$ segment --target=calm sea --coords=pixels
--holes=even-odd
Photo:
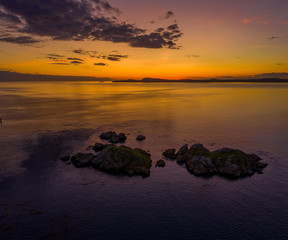
[[[230,239],[288,239],[288,84],[252,84],[236,83],[232,84],[198,83],[143,83],[57,82],[15,82],[11,83],[0,82],[0,117],[3,121],[0,131],[0,239],[26,240],[51,239],[64,240],[139,239]],[[147,178],[106,175],[93,169],[77,169],[58,160],[62,156],[80,151],[89,152],[86,148],[98,141],[101,132],[110,130],[128,134],[126,145],[151,151],[153,163],[161,158],[161,153],[168,148],[179,148],[186,143],[190,145],[198,142],[213,150],[224,147],[237,148],[246,152],[259,154],[269,164],[264,173],[233,181],[217,176],[207,178],[192,176],[184,167],[168,161],[165,168],[151,168],[151,176]],[[146,140],[140,143],[135,140],[138,134],[146,135]]]

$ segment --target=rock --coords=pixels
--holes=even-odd
[[[236,149],[224,148],[211,152],[201,144],[199,143],[192,145],[189,149],[187,144],[181,147],[175,155],[175,149],[169,149],[162,153],[164,157],[172,159],[176,159],[179,164],[185,163],[187,170],[191,173],[197,175],[210,175],[215,174],[222,175],[226,176],[230,178],[236,178],[253,175],[255,172],[262,173],[263,169],[268,165],[265,163],[260,163],[261,158],[255,154],[247,154],[241,151]]]
[[[70,160],[70,155],[65,155],[67,156],[64,156],[60,159],[64,162],[66,162]]]
[[[146,139],[146,137],[142,135],[138,135],[136,138],[137,141],[142,141]]]
[[[175,154],[175,149],[169,149],[165,151],[161,154],[165,157],[171,159],[175,159],[176,155]]]
[[[186,161],[186,167],[188,171],[195,174],[196,175],[203,175],[212,173],[214,167],[212,162],[210,158],[205,158],[207,157],[201,156],[196,155]]]
[[[102,133],[100,134],[100,138],[103,140],[110,140],[112,136],[116,134],[116,133],[112,131],[108,131],[110,132]]]
[[[161,159],[162,160],[158,160],[155,166],[156,167],[165,167],[165,161]]]
[[[139,175],[146,177],[150,175],[150,170],[152,161],[150,157],[150,154],[143,150],[138,148],[132,149],[128,147],[124,146],[118,146],[111,144],[105,146],[105,148],[96,155],[91,162],[91,166],[102,171],[114,174],[122,173],[128,175],[128,176]]]
[[[117,133],[113,131],[108,131],[110,132],[102,133],[101,132],[100,138],[103,140],[108,140],[109,142],[117,144],[118,143],[123,143],[125,142],[127,138],[125,134],[123,133],[121,133],[117,135]]]
[[[114,134],[113,134],[109,141],[109,142],[114,143],[116,144],[120,142],[120,138],[116,133]]]
[[[182,164],[184,161],[185,163],[185,155],[188,151],[188,144],[183,145],[181,148],[180,148],[176,154],[176,159],[177,163]]]
[[[95,143],[94,147],[93,145],[93,150],[96,152],[98,152],[104,149],[105,145],[101,143]]]
[[[95,155],[90,153],[78,153],[76,154],[71,157],[71,161],[74,166],[78,168],[86,167],[90,165],[91,161],[95,158]]]
[[[125,134],[123,133],[119,133],[118,136],[119,137],[119,141],[120,143],[124,143],[125,142],[127,138]]]
[[[199,143],[192,145],[188,151],[189,154],[201,156],[205,156],[210,154],[210,151],[201,144]]]

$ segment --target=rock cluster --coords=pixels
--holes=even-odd
[[[224,175],[232,178],[236,178],[253,175],[256,172],[261,173],[263,168],[265,168],[268,164],[260,162],[261,158],[255,154],[247,154],[239,150],[227,148],[220,149],[215,151],[211,152],[201,144],[194,144],[188,149],[188,144],[182,146],[176,154],[176,149],[169,149],[163,152],[163,156],[170,159],[175,160],[180,164],[184,164],[189,172],[196,175],[210,175],[215,174]]]
[[[105,132],[100,134],[100,138],[103,140],[106,140],[110,142],[111,143],[117,144],[118,143],[123,143],[125,142],[127,138],[125,134],[123,133],[121,133],[117,134],[117,133],[113,131],[108,131],[110,132]]]
[[[138,148],[132,149],[128,147],[124,146],[118,146],[111,144],[102,145],[97,142],[93,148],[97,154],[87,153],[78,153],[74,155],[70,158],[71,162],[74,166],[79,168],[92,166],[97,169],[108,173],[115,174],[121,173],[130,176],[137,175],[141,175],[142,177],[146,177],[150,175],[150,170],[152,162],[150,154],[143,150]]]

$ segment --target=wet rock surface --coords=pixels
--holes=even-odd
[[[164,156],[164,157],[169,159],[174,160],[176,157],[175,152],[177,151],[174,149],[169,149],[165,151],[161,154]]]
[[[86,153],[78,153],[72,156],[71,159],[72,164],[76,167],[87,167],[91,166],[101,171],[113,174],[117,174],[121,173],[130,176],[137,175],[141,175],[142,177],[146,177],[150,175],[150,170],[152,162],[150,154],[143,150],[138,148],[133,149],[126,146],[117,146],[113,144],[106,144],[103,149],[98,151],[98,154]]]
[[[137,141],[142,141],[146,139],[146,137],[142,135],[138,135],[136,138]]]
[[[108,131],[110,132],[104,132],[100,134],[100,138],[103,140],[107,140],[108,141],[111,143],[117,144],[118,143],[123,143],[125,142],[127,138],[125,134],[123,133],[121,133],[117,134],[117,133],[113,131]]]
[[[161,159],[162,160],[158,160],[155,166],[156,167],[165,167],[165,161]]]
[[[189,172],[195,175],[216,175],[214,174],[223,175],[232,178],[237,178],[241,177],[250,176],[257,172],[258,173],[262,173],[263,168],[265,168],[268,164],[260,162],[261,158],[255,154],[247,154],[241,151],[236,149],[224,148],[211,152],[201,144],[194,144],[188,150],[188,145],[183,145],[175,155],[175,149],[169,149],[163,152],[163,156],[172,160],[176,159],[178,164],[184,164]]]

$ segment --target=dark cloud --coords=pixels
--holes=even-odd
[[[76,41],[91,40],[95,40],[108,41],[118,43],[127,43],[133,47],[158,48],[176,48],[176,42],[182,35],[177,24],[170,26],[164,35],[156,31],[151,33],[146,30],[129,23],[121,21],[115,16],[111,16],[111,14],[118,14],[119,10],[111,6],[107,1],[101,0],[48,0],[44,1],[34,0],[0,0],[0,9],[2,9],[0,18],[7,23],[2,26],[7,27],[10,23],[16,23],[15,28],[14,37],[6,38],[1,40],[13,43],[24,43],[22,42],[34,43],[39,42],[31,36],[45,37],[49,37],[53,40],[72,40]],[[26,37],[19,37],[19,33],[31,34],[30,38]],[[170,11],[165,14],[170,17],[174,14]]]
[[[267,39],[269,40],[274,40],[278,38],[280,38],[276,36],[272,36]]]
[[[276,63],[277,66],[283,66],[285,64],[283,63]]]
[[[3,11],[3,9],[0,9],[0,19],[4,19],[3,20],[14,24],[18,24],[21,23],[21,19],[20,21],[19,17],[9,13]]]
[[[78,58],[69,58],[71,57],[67,58],[67,60],[78,61],[83,62],[85,60]]]
[[[50,64],[59,65],[71,65],[69,63],[55,62],[54,62]]]
[[[164,28],[159,28],[155,30],[155,32],[160,33],[164,31]]]
[[[71,52],[82,55],[88,55],[93,58],[93,57],[97,57],[94,55],[98,53],[97,51],[87,51],[80,49],[76,49]]]
[[[46,58],[52,60],[50,61],[54,61],[50,64],[63,65],[79,64],[83,64],[84,63],[84,59],[72,57],[66,57],[65,55],[61,55],[53,53],[51,54],[46,54]]]
[[[106,56],[108,57],[104,56],[106,58],[103,58],[111,61],[121,61],[121,59],[126,58],[129,56],[127,55],[122,55],[116,54],[118,55],[109,54],[111,55]]]
[[[109,66],[107,64],[100,62],[98,63],[94,63],[95,66]]]
[[[47,54],[47,57],[45,57],[51,60],[57,62],[65,60],[64,61],[66,60],[64,58],[66,57],[64,55],[52,54]]]
[[[178,24],[174,24],[169,26],[166,28],[169,30],[175,31],[173,30],[179,30]]]
[[[78,61],[74,60],[76,61],[72,61],[69,63],[74,64],[83,64],[83,62],[82,61]]]
[[[20,44],[27,45],[38,43],[41,41],[37,40],[30,36],[15,36],[7,35],[3,35],[1,36],[0,37],[0,42],[4,42]]]
[[[108,54],[102,55],[104,54],[96,56],[95,56],[96,58],[101,59],[113,61],[120,61],[125,58],[126,58],[130,57],[128,55],[116,54]]]
[[[288,79],[288,73],[286,72],[277,73],[273,72],[274,73],[265,73],[257,75],[254,76],[257,78],[275,78]]]
[[[172,11],[168,11],[165,16],[165,19],[170,19],[168,18],[174,17],[174,13]]]

